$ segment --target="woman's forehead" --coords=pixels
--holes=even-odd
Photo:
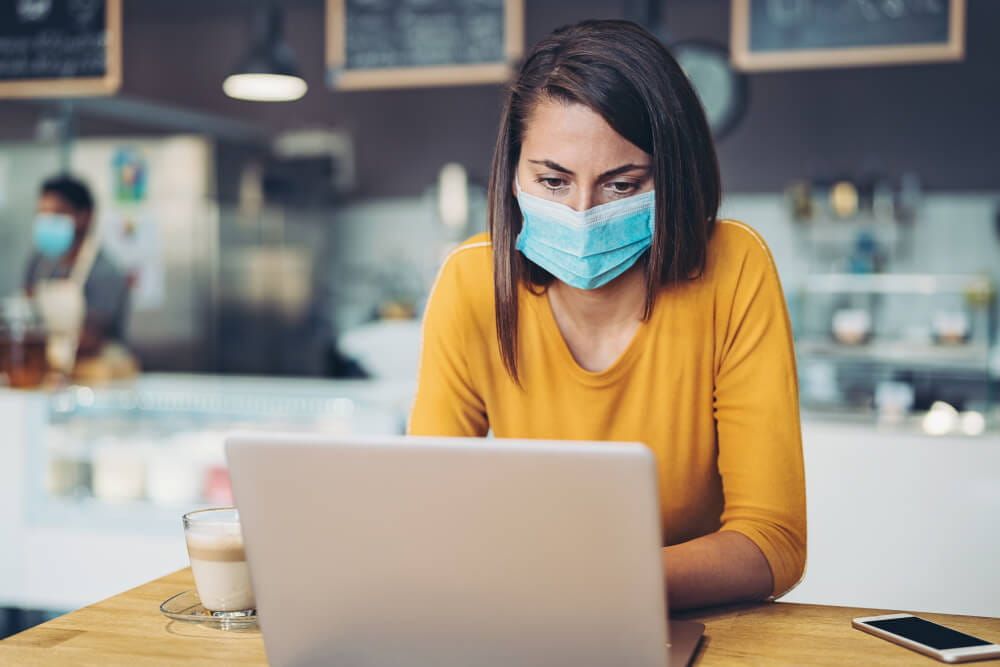
[[[551,160],[577,173],[599,173],[626,163],[649,164],[649,156],[613,129],[601,115],[582,104],[543,99],[534,108],[525,123],[521,154],[521,158],[527,160]]]

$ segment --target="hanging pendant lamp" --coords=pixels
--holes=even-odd
[[[299,99],[306,93],[308,86],[304,79],[300,76],[293,52],[283,38],[283,15],[276,3],[271,1],[255,16],[251,49],[234,73],[227,77],[223,83],[223,91],[230,97],[240,100],[274,102],[293,101]]]

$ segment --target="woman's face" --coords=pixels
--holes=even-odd
[[[522,190],[530,194],[561,203],[579,211],[653,189],[651,156],[618,134],[601,116],[584,105],[543,99],[535,108],[527,120],[517,169],[518,181]]]

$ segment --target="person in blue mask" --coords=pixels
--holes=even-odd
[[[24,289],[31,296],[43,282],[76,278],[82,283],[86,311],[83,328],[80,334],[78,356],[87,357],[97,355],[107,342],[124,343],[129,301],[129,282],[127,277],[101,250],[96,249],[97,239],[93,237],[95,206],[92,194],[84,183],[73,177],[61,175],[45,181],[40,190],[36,215],[32,228],[33,250],[26,269]],[[87,252],[91,243],[95,251]]]
[[[412,435],[498,437],[645,443],[657,457],[661,494],[662,553],[671,610],[775,597],[791,589],[803,574],[806,551],[805,486],[792,336],[782,291],[770,252],[757,231],[740,221],[720,219],[721,178],[709,126],[694,89],[666,47],[641,27],[624,21],[589,21],[560,29],[535,46],[523,62],[503,108],[491,172],[488,199],[489,232],[460,245],[444,262],[427,303],[417,393],[407,430]]]

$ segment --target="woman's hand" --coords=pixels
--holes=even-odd
[[[663,549],[663,561],[666,575],[669,609],[677,610],[746,601],[762,601],[772,594],[773,583],[772,574],[764,554],[749,538],[736,531],[720,531]]]

